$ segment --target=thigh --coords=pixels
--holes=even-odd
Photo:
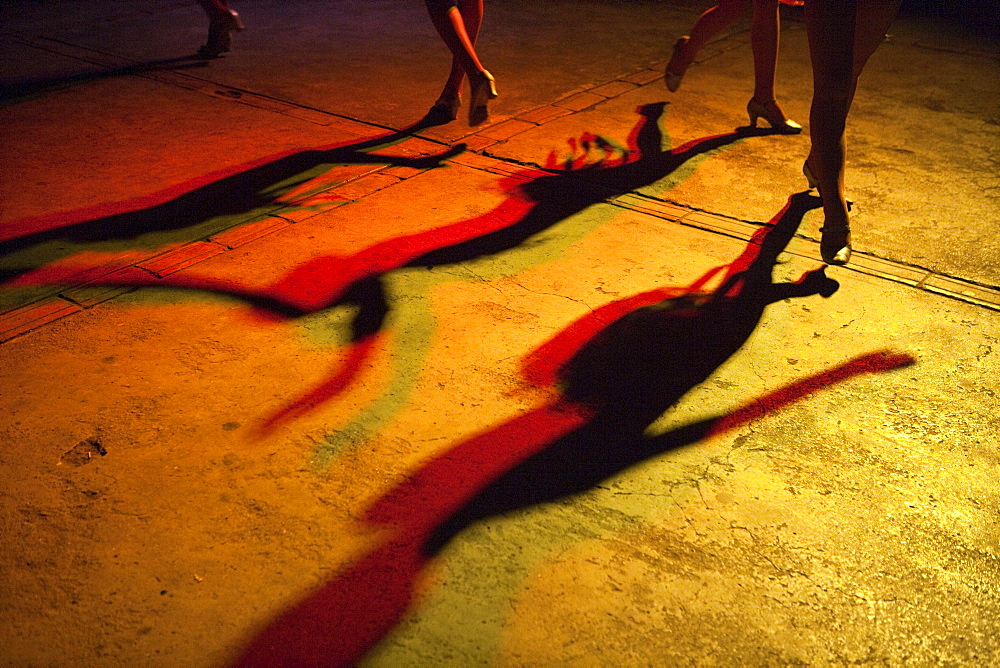
[[[887,30],[897,14],[901,0],[865,0],[858,4],[855,27],[854,40],[854,77],[859,76],[867,61],[884,39]]]
[[[827,94],[834,95],[848,94],[853,82],[855,29],[857,18],[858,1],[850,0],[806,0],[804,11],[816,96]]]

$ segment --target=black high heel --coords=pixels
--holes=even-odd
[[[209,24],[209,32],[206,44],[199,48],[197,55],[202,58],[207,59],[217,58],[222,54],[231,50],[232,33],[244,30],[245,26],[236,11],[230,9],[225,13],[212,18]]]

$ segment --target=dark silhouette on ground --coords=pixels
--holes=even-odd
[[[133,63],[116,67],[65,74],[43,78],[21,79],[0,84],[0,107],[7,106],[77,84],[90,81],[135,75],[156,71],[171,71],[204,67],[209,63],[193,55]]]
[[[732,266],[719,288],[710,294],[691,292],[636,309],[610,324],[569,358],[557,373],[565,400],[594,411],[587,423],[506,472],[434,531],[425,547],[432,555],[467,525],[486,517],[585,491],[616,473],[651,456],[702,439],[714,420],[651,439],[643,434],[648,426],[740,349],[758,325],[767,305],[791,297],[830,296],[840,287],[820,269],[805,273],[797,283],[772,283],[772,270],[779,253],[786,247],[806,212],[815,206],[818,199],[799,192],[769,226],[758,231],[745,252]]]
[[[794,195],[772,226],[762,230],[712,293],[657,289],[607,306],[567,329],[526,359],[525,376],[562,383],[561,395],[541,407],[456,445],[430,462],[373,505],[365,517],[370,525],[386,527],[392,534],[382,545],[344,569],[336,578],[275,619],[250,644],[236,663],[242,666],[311,665],[348,666],[362,658],[405,614],[419,588],[423,568],[461,529],[487,518],[582,492],[642,461],[747,423],[825,387],[861,374],[883,372],[914,363],[910,355],[882,352],[863,355],[839,367],[793,383],[726,414],[673,429],[652,438],[643,433],[647,426],[736,352],[756,328],[767,306],[784,298],[834,294],[838,286],[819,269],[805,273],[797,283],[772,283],[772,270],[778,254],[786,246],[805,212],[817,203],[805,193]]]
[[[0,228],[0,255],[5,255],[53,241],[68,242],[62,254],[49,247],[47,262],[71,255],[78,250],[72,245],[95,242],[130,241],[141,246],[140,238],[152,232],[179,231],[195,227],[222,216],[257,215],[262,208],[273,205],[275,211],[282,208],[280,198],[294,187],[315,177],[316,167],[351,164],[398,165],[422,169],[441,166],[442,162],[463,152],[466,146],[459,144],[428,156],[387,155],[373,153],[410,137],[421,128],[420,124],[361,141],[336,143],[303,151],[291,151],[269,156],[202,176],[143,197],[70,211],[5,222]],[[7,281],[32,268],[7,269],[0,272],[0,281]],[[200,230],[199,239],[223,230]]]
[[[693,158],[750,136],[759,136],[771,133],[761,132],[751,133],[742,129],[729,133],[700,138],[674,148],[663,150],[663,136],[659,121],[667,105],[661,102],[639,106],[636,111],[641,118],[630,134],[625,150],[619,150],[600,136],[587,134],[572,145],[576,153],[560,165],[552,155],[546,167],[556,173],[534,172],[534,178],[519,184],[512,178],[513,196],[531,205],[514,225],[506,225],[473,238],[428,252],[409,261],[406,266],[427,267],[456,263],[514,248],[536,234],[590,206],[633,191],[661,180]],[[601,156],[596,161],[592,160],[593,153]]]
[[[344,367],[333,370],[325,380],[265,420],[264,433],[327,402],[350,384],[343,369],[360,367],[359,353],[368,354],[390,308],[383,282],[385,274],[404,267],[432,267],[468,261],[514,249],[536,235],[588,207],[662,179],[693,158],[749,136],[767,135],[770,131],[739,131],[702,138],[665,151],[659,121],[665,109],[665,102],[638,107],[639,120],[630,134],[625,148],[619,148],[597,135],[589,134],[571,143],[573,154],[560,164],[553,153],[545,170],[526,170],[502,180],[509,197],[489,213],[420,233],[393,238],[349,256],[320,256],[295,267],[273,285],[256,288],[187,271],[160,278],[134,267],[94,278],[89,284],[185,288],[228,295],[246,301],[271,317],[292,318],[345,304],[358,307],[352,325],[352,347]],[[321,162],[388,162],[390,157],[363,152],[404,136],[403,132],[343,147],[298,153],[216,181],[159,206],[45,233],[66,236],[72,234],[126,234],[119,226],[148,226],[168,215],[191,216],[202,207],[210,207],[211,215],[257,207],[262,201],[259,189]],[[79,274],[81,267],[59,266],[34,271],[11,284],[59,283]],[[452,151],[420,159],[400,158],[400,164],[434,166],[457,151]],[[242,200],[224,195],[230,187],[246,194]]]

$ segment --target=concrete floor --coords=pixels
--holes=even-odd
[[[488,124],[410,129],[435,99],[449,64],[419,2],[270,0],[233,2],[248,24],[229,55],[206,63],[186,57],[203,41],[204,20],[194,3],[148,0],[126,6],[87,2],[7,2],[0,17],[0,170],[0,415],[0,523],[0,663],[7,665],[523,665],[1000,664],[1000,560],[996,383],[1000,334],[1000,242],[996,236],[1000,110],[999,43],[929,16],[904,13],[866,71],[850,122],[848,184],[857,253],[852,265],[821,270],[817,242],[821,217],[799,174],[809,138],[743,130],[751,69],[745,24],[709,44],[675,95],[661,84],[663,61],[706,2],[488,1],[480,52],[501,89]],[[784,13],[779,91],[787,113],[805,124],[812,84],[801,16]]]

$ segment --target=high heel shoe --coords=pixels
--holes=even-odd
[[[441,95],[428,112],[425,118],[425,122],[435,125],[439,125],[454,121],[457,117],[458,111],[461,105],[461,99],[460,95],[450,96]]]
[[[197,55],[206,59],[217,58],[220,54],[231,51],[231,33],[244,30],[245,26],[236,11],[230,9],[210,20],[208,38],[206,44],[199,48]]]
[[[837,226],[825,225],[820,228],[821,235],[820,252],[823,260],[826,264],[839,266],[846,265],[850,260],[852,254],[851,235],[849,223]],[[819,188],[819,183],[811,169],[807,159],[803,164],[802,171],[807,181],[809,188],[815,188],[822,198],[822,193]],[[850,202],[847,202],[848,210],[850,210]]]
[[[222,24],[224,29],[230,32],[239,32],[245,30],[245,25],[236,10],[228,9],[226,13],[220,16],[220,21]]]
[[[846,265],[850,260],[852,253],[850,226],[846,224],[841,226],[835,226],[825,225],[820,228],[822,235],[820,246],[821,256],[824,262],[830,265]]]
[[[672,56],[665,70],[664,79],[665,84],[670,92],[675,92],[679,89],[683,77],[687,68],[681,68],[676,65],[676,61],[679,56],[679,51],[686,45],[689,40],[689,36],[682,36],[674,45]]]
[[[470,76],[470,85],[471,91],[469,103],[469,124],[473,126],[483,124],[488,118],[487,102],[498,97],[494,78],[486,69],[478,73],[479,78],[475,82]]]
[[[803,164],[802,171],[807,181],[808,187],[811,189],[818,189],[819,183],[812,171],[807,160]]]
[[[802,130],[802,126],[793,120],[786,118],[774,99],[764,104],[755,99],[751,98],[747,105],[747,113],[750,120],[750,126],[756,129],[758,118],[764,118],[769,124],[773,130],[783,134],[799,134]]]

